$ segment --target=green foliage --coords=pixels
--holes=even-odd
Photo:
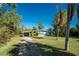
[[[17,6],[16,3],[2,3],[0,4],[0,16],[3,15],[8,11],[8,12],[15,9]],[[5,7],[8,6],[8,8]],[[9,10],[9,11],[8,10]]]
[[[47,28],[46,35],[47,36],[53,36],[53,32],[51,28],[49,28],[48,30]]]
[[[0,8],[0,16],[3,15],[6,11],[6,9],[4,8]]]
[[[79,37],[79,25],[75,25],[77,26],[70,29],[70,36],[75,37]]]
[[[9,39],[10,35],[7,34],[10,34],[8,28],[7,27],[3,27],[1,28],[0,29],[0,44],[1,44],[7,41],[6,39]]]
[[[20,24],[21,17],[13,10],[9,12],[7,12],[2,16],[0,16],[0,44],[7,42],[10,38],[17,34],[18,28],[19,23]]]
[[[14,4],[6,3],[1,3],[0,6],[0,44],[2,44],[6,42],[13,36],[14,36],[15,32],[16,34],[17,24],[19,24],[20,20],[19,22],[20,19],[19,15],[16,15],[18,14],[14,11],[13,10],[14,6],[13,8]],[[9,6],[9,8],[8,9],[3,6]],[[16,4],[15,3],[15,5],[16,5]],[[9,9],[11,10],[8,10]]]
[[[2,45],[0,48],[0,56],[13,56],[12,52],[9,51],[14,51],[16,54],[17,51],[13,49],[17,47],[16,46],[14,46],[19,44],[21,40],[19,39],[23,39],[17,35],[13,37],[12,37],[8,43],[7,41],[6,45],[5,43],[3,47]]]
[[[66,25],[67,19],[67,12],[65,10],[61,10],[62,16],[62,22],[60,18],[60,12],[58,12],[55,16],[54,25],[58,26],[62,25]],[[60,23],[61,21],[62,23]]]
[[[36,37],[38,35],[38,31],[37,31],[36,27],[33,27],[31,32],[32,36],[32,37]]]
[[[18,33],[21,37],[22,35],[23,37],[24,27],[21,23],[18,27],[16,33],[17,31],[17,35]]]
[[[39,32],[43,29],[43,25],[41,20],[39,20],[38,23],[38,32]]]
[[[61,10],[61,12],[60,11],[56,14],[53,26],[54,29],[53,30],[55,37],[57,35],[58,31],[59,28],[59,36],[64,36],[65,30],[67,19],[67,12],[65,10]],[[62,13],[61,15],[63,16],[60,18],[60,13]],[[62,17],[62,21],[61,19]]]

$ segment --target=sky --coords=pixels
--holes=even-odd
[[[18,13],[18,14],[22,16],[22,19],[21,23],[28,28],[32,28],[33,26],[36,27],[37,27],[38,21],[41,20],[43,24],[43,26],[44,28],[42,29],[46,29],[52,27],[52,22],[54,19],[55,15],[57,11],[56,4],[50,3],[21,3],[17,4],[17,9],[16,9]],[[75,26],[78,21],[77,16],[74,16],[71,22],[70,26],[73,27]],[[60,4],[61,8],[65,10],[67,9],[67,4]]]

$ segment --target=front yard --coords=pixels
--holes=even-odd
[[[64,50],[64,37],[59,37],[58,41],[57,39],[56,41],[56,37],[52,37],[46,36],[46,37],[38,39],[39,38],[33,38],[34,42],[39,46],[44,55],[50,56],[55,55],[55,56],[58,55],[58,56],[65,55],[71,56],[72,55],[79,55],[79,41],[78,40],[79,38],[70,38],[69,43],[69,50],[67,51]]]
[[[56,37],[44,36],[46,37],[40,38],[33,38],[33,40],[35,43],[33,44],[35,44],[39,47],[42,52],[43,55],[46,56],[72,56],[70,55],[75,56],[73,55],[79,56],[79,38],[70,38],[69,43],[69,50],[67,51],[64,50],[64,37],[57,37],[60,39],[56,40]],[[19,43],[20,43],[22,38],[18,36],[16,36],[12,38],[10,42],[6,42],[8,43],[6,44],[2,47],[0,47],[0,56],[10,56],[8,55],[12,56],[10,55],[16,55],[17,51],[18,51],[17,48],[19,47]],[[37,52],[38,52],[38,51],[37,50]]]

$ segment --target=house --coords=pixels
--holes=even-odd
[[[23,31],[24,36],[30,36],[35,37],[33,36],[44,37],[46,35],[46,31],[42,31],[38,32],[38,36],[32,29],[24,28],[24,33]]]
[[[24,28],[24,33],[23,31],[24,36],[31,36],[31,31],[33,30],[26,28]]]
[[[37,35],[33,29],[31,29],[25,28],[24,30],[24,34],[23,32],[24,36],[31,36],[29,37],[33,36],[31,37],[37,36]]]
[[[42,31],[38,33],[38,37],[44,37],[46,35],[46,31]]]

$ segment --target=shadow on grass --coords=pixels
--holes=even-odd
[[[16,45],[13,45],[14,48],[9,51],[9,54],[12,56],[18,56],[20,44]]]
[[[79,42],[79,40],[76,41]]]
[[[38,43],[35,43],[41,50],[44,56],[76,56],[73,54],[68,52],[63,49],[55,47],[53,47],[46,45]]]
[[[63,49],[55,47],[50,46],[43,44],[37,43],[33,43],[36,45],[37,45],[42,53],[43,56],[76,56],[73,54],[68,52]],[[17,45],[13,45],[14,48],[9,51],[9,54],[12,56],[18,56],[19,50],[21,48],[18,48],[22,45],[19,44]],[[36,52],[38,52],[37,50]],[[33,56],[33,55],[32,54],[32,56]]]
[[[24,43],[20,43],[16,45],[13,45],[13,49],[10,50],[9,53],[11,56],[19,56],[19,55],[20,50],[23,50],[23,47],[27,45]],[[23,54],[22,53],[22,55],[23,55]]]

